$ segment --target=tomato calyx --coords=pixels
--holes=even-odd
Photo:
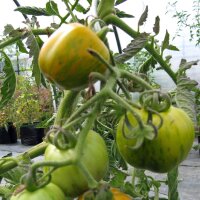
[[[143,109],[150,110],[160,112],[164,112],[168,110],[170,108],[171,104],[171,100],[168,94],[160,92],[159,90],[150,90],[143,92],[140,96],[139,100],[140,104],[145,108]]]
[[[75,147],[77,140],[77,139],[70,131],[66,130],[63,128],[59,126],[54,126],[47,134],[47,138],[48,142],[54,145],[60,150],[65,150],[70,149]]]
[[[126,112],[123,122],[122,127],[122,131],[123,137],[127,139],[128,140],[132,140],[132,139],[136,140],[135,144],[128,148],[134,149],[138,149],[143,143],[144,139],[153,140],[157,135],[157,128],[153,123],[143,124],[142,128],[141,126],[139,126],[133,127],[133,126],[129,120],[129,119]]]

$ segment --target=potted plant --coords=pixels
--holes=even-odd
[[[10,109],[10,102],[6,107],[2,108],[0,112],[0,144],[7,144],[16,143],[17,141],[17,133],[15,125],[13,124],[12,117],[12,111]]]
[[[15,116],[16,124],[17,125],[21,141],[22,144],[27,145],[34,145],[39,143],[42,142],[43,138],[45,134],[45,131],[44,127],[39,127],[40,122],[46,118],[47,116],[52,114],[51,109],[52,108],[51,103],[51,93],[45,88],[39,88],[35,85],[30,77],[26,77],[18,76],[17,84],[16,97],[15,101],[13,106],[16,108]],[[44,103],[49,106],[44,107]],[[50,102],[47,104],[45,103]]]

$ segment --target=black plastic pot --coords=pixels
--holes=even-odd
[[[44,128],[36,128],[37,124],[38,123],[35,123],[31,124],[23,124],[20,128],[20,133],[21,143],[24,145],[34,145],[38,144],[43,141],[43,138],[45,134],[44,133]]]
[[[8,126],[0,127],[0,144],[7,144],[16,143],[17,141],[17,133],[16,128],[13,124],[12,122],[8,122],[7,125]]]

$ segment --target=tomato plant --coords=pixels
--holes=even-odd
[[[101,180],[105,175],[107,171],[108,167],[108,155],[106,146],[104,141],[99,134],[93,131],[90,131],[86,139],[85,144],[80,161],[88,170],[97,181]],[[80,170],[76,165],[70,165],[68,166],[62,167],[56,170],[51,174],[52,176],[51,181],[59,186],[69,196],[77,196],[79,195],[88,189],[88,185],[86,179]],[[57,149],[54,145],[48,145],[44,155],[46,161],[60,161],[64,160],[68,158],[73,158],[75,154],[75,150],[73,149],[65,150],[61,150]]]
[[[32,192],[29,191],[25,189],[15,195],[14,193],[10,200],[39,200],[37,199],[46,200],[65,200],[66,198],[63,192],[59,187],[52,183],[50,183],[44,187],[39,189]]]
[[[124,115],[120,121],[117,130],[116,140],[118,148],[121,154],[126,161],[131,165],[137,168],[147,169],[155,172],[164,173],[170,171],[182,161],[186,158],[192,146],[194,139],[194,127],[193,123],[186,113],[181,109],[172,106],[169,110],[165,112],[161,112],[160,114],[163,119],[163,124],[159,130],[157,135],[155,139],[151,140],[145,139],[142,145],[137,149],[131,148],[135,146],[136,140],[125,137],[131,137],[135,131],[128,131],[126,125],[124,127]],[[148,117],[148,112],[143,109],[137,111],[144,122],[146,122]],[[128,119],[134,128],[137,124],[135,119],[131,113],[127,113]],[[157,115],[153,114],[153,124],[159,125],[159,119]]]
[[[179,68],[174,72],[171,61],[171,56],[166,55],[165,50],[179,50],[170,42],[170,36],[167,30],[163,41],[158,41],[158,36],[160,29],[160,18],[156,17],[152,29],[154,33],[148,33],[141,27],[147,21],[148,11],[148,5],[138,19],[136,31],[124,21],[124,17],[133,17],[133,15],[120,10],[120,4],[129,2],[117,0],[87,0],[88,6],[84,5],[83,1],[72,1],[64,0],[59,2],[65,5],[67,11],[64,15],[60,13],[58,1],[47,1],[45,8],[22,6],[15,2],[18,7],[16,11],[21,12],[25,18],[27,27],[15,29],[10,25],[5,26],[5,37],[0,42],[0,50],[11,44],[16,43],[18,51],[29,54],[32,59],[32,73],[38,86],[42,85],[46,87],[50,85],[54,97],[58,97],[57,92],[63,95],[59,105],[55,105],[56,114],[54,123],[41,144],[14,158],[9,156],[0,159],[0,175],[9,185],[1,184],[0,196],[7,198],[13,191],[16,185],[21,184],[26,188],[23,192],[11,198],[24,199],[38,198],[40,193],[43,197],[55,199],[53,194],[42,193],[49,188],[49,181],[60,187],[68,198],[73,199],[87,191],[98,191],[98,187],[105,181],[112,187],[121,188],[135,198],[148,199],[154,189],[154,199],[159,199],[159,188],[162,183],[145,174],[145,169],[157,172],[167,172],[168,199],[178,200],[178,166],[186,157],[192,145],[194,137],[194,130],[193,123],[183,110],[185,110],[193,121],[197,120],[192,91],[196,93],[196,82],[187,77],[186,71],[198,62],[181,60]],[[3,70],[0,105],[1,109],[8,102],[15,92],[15,71],[7,54],[1,50],[0,54]],[[155,68],[166,72],[176,85],[176,89],[172,92],[163,93],[162,88],[150,77]],[[101,189],[106,197],[111,197],[111,191],[115,199],[130,198],[125,194],[113,188]],[[56,21],[49,27],[39,28],[40,24],[38,20],[40,15],[55,17]],[[121,30],[131,39],[125,48],[121,49],[120,36]],[[44,155],[43,160],[33,162],[27,158],[32,159],[40,155]],[[94,80],[101,83],[98,92],[95,91]],[[134,166],[134,173],[129,173],[129,167],[127,163]],[[116,41],[118,52],[114,52],[113,41]],[[116,40],[110,40],[106,35],[107,31]],[[40,35],[49,35],[45,43]],[[85,16],[89,10],[95,13],[91,15]],[[76,12],[80,12],[86,17],[81,18]],[[98,28],[98,34],[89,27]],[[27,170],[20,172],[23,167],[28,165]],[[172,97],[174,105],[180,108],[171,106]],[[128,113],[119,121],[123,113]],[[10,174],[17,178],[13,181]],[[139,94],[140,103],[136,100]],[[98,35],[104,36],[102,41]],[[16,176],[17,168],[20,173]],[[147,108],[152,114],[147,113]],[[121,154],[117,151],[117,145]],[[40,173],[42,168],[44,173]]]
[[[109,52],[107,48],[104,44],[92,30],[85,26],[78,23],[72,23],[65,25],[63,25],[53,33],[42,47],[39,56],[39,65],[41,70],[48,79],[64,89],[81,89],[88,85],[89,76],[90,72],[96,72],[105,73],[106,69],[105,65],[100,62],[91,55],[89,54],[88,49],[92,49],[98,52],[105,60],[109,61]]]

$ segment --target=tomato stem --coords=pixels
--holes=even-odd
[[[98,182],[95,180],[91,174],[87,169],[82,162],[78,162],[77,165],[85,177],[87,179],[89,188],[92,188],[90,189],[95,188],[98,186]]]
[[[100,17],[102,19],[106,16],[110,14],[115,12],[114,6],[115,4],[115,0],[101,0],[99,3],[97,10],[98,17]]]
[[[69,12],[72,18],[73,22],[78,22],[77,18],[76,17],[72,11],[72,9],[70,8],[68,0],[63,0],[67,8],[67,9]]]
[[[58,25],[61,26],[63,24],[70,15],[70,13],[67,13],[61,20],[60,24]],[[73,11],[76,7],[79,1],[80,0],[76,0],[75,2],[71,7],[71,11]]]
[[[70,116],[73,111],[75,106],[76,106],[79,96],[79,91],[64,91],[64,96],[59,105],[56,117],[54,123],[54,125],[62,126],[63,122],[65,122],[69,116]]]
[[[122,98],[118,95],[112,91],[110,91],[109,94],[109,96],[115,100],[118,104],[122,106],[126,109],[131,112],[136,119],[140,128],[143,129],[144,125],[142,120],[141,118],[133,108],[132,105],[131,105],[128,103]]]

